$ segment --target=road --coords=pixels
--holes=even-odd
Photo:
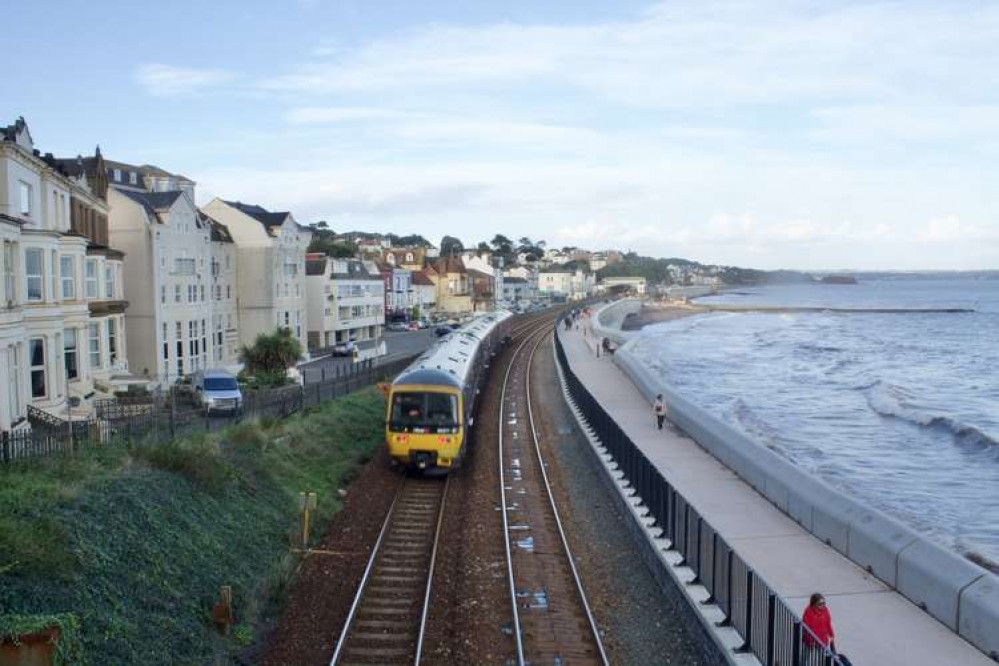
[[[379,364],[414,355],[426,349],[437,339],[432,328],[417,331],[395,332],[385,332],[382,338],[386,344],[387,354],[377,359],[376,364]],[[299,368],[302,373],[305,384],[312,384],[323,380],[324,371],[328,378],[338,371],[344,372],[344,368],[351,363],[351,359],[346,357],[337,357],[327,356],[301,365]]]

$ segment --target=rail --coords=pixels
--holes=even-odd
[[[433,577],[450,479],[432,479],[404,477],[392,502],[371,553],[329,663],[333,666],[348,659],[352,662],[376,659],[380,664],[420,664],[433,583]]]
[[[569,363],[556,326],[555,343],[556,357],[570,397],[579,412],[643,503],[670,546],[683,559],[676,566],[688,566],[695,576],[692,584],[701,584],[709,594],[707,602],[718,605],[726,619],[718,626],[731,626],[744,641],[736,652],[751,653],[765,666],[784,664],[795,666],[843,666],[843,662],[830,650],[820,647],[821,643],[770,585],[751,568],[687,499],[670,484],[576,376]]]
[[[590,658],[606,666],[609,662],[570,549],[546,472],[530,401],[530,368],[537,349],[551,331],[551,323],[543,323],[539,326],[521,328],[519,332],[526,332],[526,336],[514,351],[504,376],[500,398],[500,412],[498,436],[500,492],[505,554],[518,666],[540,661],[537,654],[528,654],[530,648],[536,652],[555,651],[557,664],[563,659],[576,664],[578,659],[589,662]],[[532,538],[541,535],[547,536],[544,525],[548,521],[554,521],[554,530],[548,525],[548,532],[555,532],[562,549],[562,575],[569,574],[560,583],[558,569],[535,563],[534,567],[547,573],[534,582],[545,581],[545,593],[575,595],[585,620],[588,633],[560,635],[557,639],[539,644],[536,636],[534,646],[526,646],[524,623],[518,601],[523,591],[518,592],[515,558],[511,548],[511,535],[514,529],[532,529]],[[537,472],[543,483],[543,503],[547,510],[530,511],[529,494],[523,494],[525,489],[514,490],[519,482],[529,483],[528,469],[521,463],[515,442],[507,458],[504,433],[507,426],[516,424],[515,411],[508,415],[508,392],[515,363],[526,347],[530,350],[525,366],[524,376],[527,411]],[[509,514],[515,505],[529,522],[515,528],[510,525]],[[566,599],[556,599],[550,608],[558,608],[560,613],[572,612],[574,605]],[[517,491],[522,499],[516,504],[507,500],[508,491]],[[506,471],[507,464],[521,473],[511,473],[509,480]],[[528,579],[537,572],[527,565]],[[521,586],[525,586],[524,571],[521,571]],[[517,434],[515,426],[511,434],[516,438]],[[536,616],[534,622],[541,620],[541,616]],[[521,559],[521,564],[532,561]]]

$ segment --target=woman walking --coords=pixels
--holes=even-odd
[[[653,411],[656,418],[657,426],[658,430],[662,430],[667,414],[667,407],[662,394],[658,394],[654,403],[653,404]]]

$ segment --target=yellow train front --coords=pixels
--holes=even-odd
[[[458,467],[465,453],[468,433],[474,422],[473,415],[478,392],[487,375],[491,360],[498,349],[510,339],[511,312],[500,311],[480,316],[450,334],[426,351],[394,380],[387,390],[386,441],[391,458],[408,467],[424,470],[446,471]]]

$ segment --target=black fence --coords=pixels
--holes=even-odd
[[[557,358],[565,378],[570,396],[587,423],[649,511],[649,515],[676,552],[683,558],[680,566],[690,567],[695,577],[692,583],[703,585],[710,595],[707,602],[717,605],[726,616],[721,626],[732,626],[745,642],[737,651],[750,652],[765,666],[842,666],[842,662],[831,652],[819,646],[819,641],[775,592],[733,549],[724,539],[662,475],[590,393],[569,366],[559,335],[556,330],[555,341]]]
[[[140,446],[168,441],[177,437],[221,429],[248,419],[261,418],[279,419],[329,400],[337,398],[395,376],[411,363],[415,356],[377,365],[369,361],[345,366],[330,374],[325,381],[267,389],[244,390],[242,409],[227,413],[209,413],[194,404],[189,397],[176,388],[163,395],[144,397],[126,397],[94,400],[92,412],[85,418],[62,419],[50,413],[28,406],[29,429],[0,433],[0,464],[36,457],[71,453],[82,448],[101,445]]]

